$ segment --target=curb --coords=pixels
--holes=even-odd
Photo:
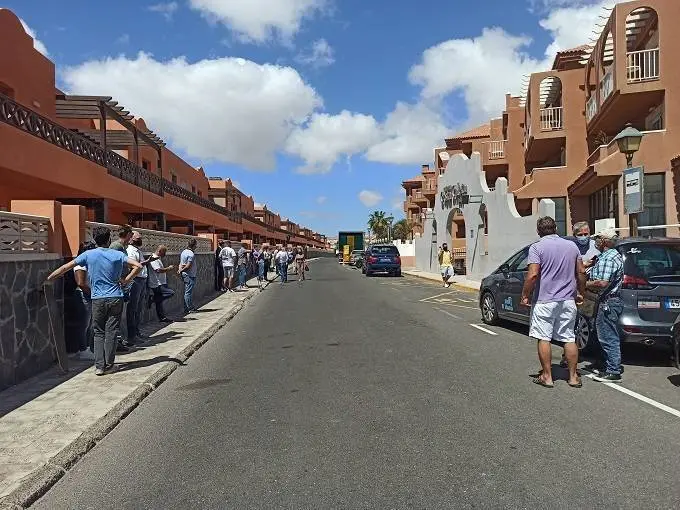
[[[479,292],[479,288],[468,286],[455,282],[451,282],[451,286],[459,290]],[[417,274],[402,272],[404,275],[421,279],[434,283],[438,283],[433,279],[428,277],[420,274]],[[441,281],[437,282],[441,284]]]
[[[86,454],[104,438],[147,397],[165,381],[177,368],[183,364],[241,311],[249,301],[259,294],[255,292],[244,297],[224,314],[209,328],[175,356],[175,363],[160,368],[118,403],[113,408],[45,464],[26,477],[17,489],[0,499],[0,510],[22,510],[29,507],[44,495]],[[267,282],[266,288],[273,282]]]

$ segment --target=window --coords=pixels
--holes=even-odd
[[[502,265],[507,265],[511,271],[517,270],[517,269],[522,261],[526,261],[528,258],[528,248],[526,248],[512,256],[509,260],[508,260]]]
[[[171,172],[171,181],[173,184],[177,184],[177,177],[175,173]]]
[[[193,184],[191,187],[191,190],[194,195],[195,193],[196,195],[196,188]]]
[[[680,276],[680,243],[666,244],[659,244],[645,243],[625,246],[623,253],[625,260],[625,273],[636,276],[642,277],[646,279],[661,276]]]
[[[649,226],[662,225],[666,223],[665,204],[665,174],[644,174],[644,211],[638,215],[638,226]],[[663,237],[667,234],[665,228],[649,230],[640,230],[640,237]]]
[[[147,171],[150,170],[150,163],[148,160],[142,159],[142,168]]]
[[[202,197],[202,193],[199,189],[198,194],[199,195],[197,196]]]
[[[398,249],[394,246],[376,246],[371,249],[371,253],[374,254],[382,255],[386,254],[395,255],[399,255]]]
[[[567,235],[566,202],[566,197],[557,197],[551,199],[555,204],[555,220],[557,227],[557,231],[558,235],[563,236]]]
[[[514,260],[512,265],[510,265],[510,272],[522,272],[528,270],[528,248],[525,248],[518,257]]]
[[[663,117],[664,109],[664,105],[662,104],[657,107],[653,109],[645,119],[645,130],[660,130],[664,129]]]
[[[595,220],[601,219],[612,218],[616,219],[618,225],[618,188],[616,182],[612,182],[589,196],[590,227],[593,232]]]

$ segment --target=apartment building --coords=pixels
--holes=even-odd
[[[592,229],[596,220],[613,218],[624,234],[629,221],[623,210],[622,172],[627,164],[613,138],[629,124],[644,133],[639,152],[635,154],[633,164],[645,166],[644,193],[645,211],[637,217],[640,226],[677,224],[679,210],[676,189],[680,188],[677,172],[680,168],[680,100],[676,101],[675,94],[680,94],[680,67],[674,64],[674,56],[680,49],[680,34],[675,34],[671,26],[680,16],[680,2],[673,0],[636,0],[617,4],[613,9],[603,11],[604,27],[592,43],[560,52],[556,55],[551,69],[528,76],[525,94],[520,97],[506,96],[506,107],[500,118],[446,140],[446,148],[434,149],[437,175],[443,174],[451,154],[480,152],[488,186],[492,189],[498,177],[507,177],[519,214],[526,215],[535,212],[539,201],[546,197],[555,201],[558,229],[565,234],[575,221],[589,221]],[[407,218],[423,210],[413,197],[424,185],[426,177],[422,174],[405,182],[406,196],[404,207]],[[453,246],[464,245],[464,231],[461,227],[462,218],[454,217],[451,229]],[[678,229],[671,227],[642,232],[646,235],[678,235]]]
[[[54,63],[34,49],[32,38],[25,31],[16,15],[5,9],[0,10],[0,117],[0,210],[11,210],[12,200],[50,200],[68,204],[85,206],[89,220],[116,224],[129,223],[137,227],[186,233],[208,233],[249,240],[270,239],[286,240],[286,233],[272,232],[254,218],[254,199],[235,192],[238,205],[235,209],[223,187],[224,200],[214,200],[220,192],[211,190],[211,183],[201,167],[195,168],[169,149],[159,134],[154,133],[144,120],[130,112],[112,97],[68,95],[56,88]],[[320,243],[311,236],[297,238],[296,242],[321,247]]]

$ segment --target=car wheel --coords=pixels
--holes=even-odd
[[[495,325],[499,322],[498,311],[497,311],[495,299],[492,293],[487,291],[483,295],[481,301],[481,313],[483,322],[488,325]]]
[[[402,274],[401,270],[397,270],[395,274],[396,277],[401,277],[402,275]]]
[[[592,321],[580,313],[578,313],[574,333],[575,331],[575,338],[579,351],[586,352],[590,351],[592,349],[595,337],[595,332],[593,326]]]

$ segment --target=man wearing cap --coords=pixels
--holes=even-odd
[[[454,274],[452,263],[452,256],[450,252],[446,243],[444,243],[441,248],[438,255],[438,259],[440,266],[440,270],[445,289],[451,286],[449,280]]]
[[[603,352],[605,360],[604,369],[593,369],[595,381],[616,383],[621,382],[621,342],[618,327],[619,318],[623,310],[623,302],[620,297],[620,290],[623,273],[623,257],[615,248],[617,237],[615,230],[605,230],[595,235],[597,248],[601,251],[601,255],[591,270],[590,279],[586,284],[586,288],[599,293],[599,305],[596,320],[596,326],[597,336]]]

